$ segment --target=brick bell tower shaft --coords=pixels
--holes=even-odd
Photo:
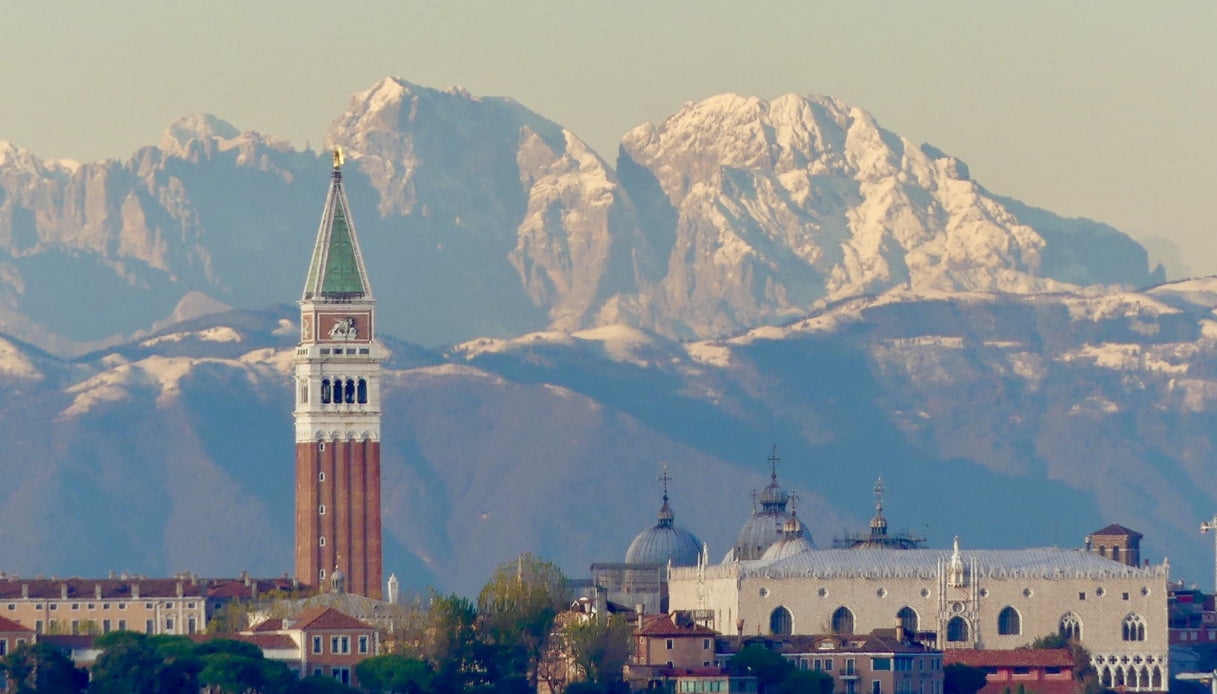
[[[347,591],[372,598],[382,598],[382,542],[380,494],[380,427],[381,417],[380,364],[384,357],[382,348],[375,340],[375,304],[343,184],[341,151],[335,149],[333,171],[300,305],[300,339],[294,359],[295,393],[296,486],[295,575],[302,582],[324,589],[340,569]]]

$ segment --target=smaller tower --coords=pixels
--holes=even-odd
[[[1142,534],[1118,524],[1112,524],[1085,536],[1086,550],[1136,568],[1140,563],[1140,542],[1143,536]]]
[[[387,598],[389,603],[395,605],[399,603],[400,593],[399,581],[394,572],[387,580]]]

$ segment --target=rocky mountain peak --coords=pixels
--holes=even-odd
[[[229,141],[238,137],[241,133],[235,126],[213,115],[204,113],[196,113],[179,117],[169,124],[164,131],[158,146],[167,154],[182,156],[188,155],[190,143],[194,141]]]
[[[1083,220],[1068,220],[993,194],[968,177],[967,166],[930,146],[916,146],[882,127],[870,113],[832,97],[790,94],[771,99],[727,93],[686,104],[669,118],[627,132],[615,171],[570,131],[508,98],[476,96],[457,86],[440,91],[389,76],[353,95],[324,141],[348,152],[348,186],[373,263],[396,279],[376,284],[383,299],[410,305],[414,313],[386,318],[385,330],[433,345],[554,327],[573,330],[626,322],[673,338],[715,337],[788,320],[830,301],[907,286],[927,290],[1032,291],[1103,282],[1149,284],[1144,250],[1115,229]],[[0,293],[18,314],[38,313],[57,330],[92,325],[90,341],[115,328],[46,268],[67,264],[115,296],[143,297],[154,308],[124,316],[126,334],[166,315],[182,295],[193,289],[238,307],[294,294],[298,280],[291,268],[267,259],[305,243],[317,202],[310,186],[326,168],[324,158],[203,113],[171,122],[158,147],[144,147],[130,160],[72,166],[46,163],[10,143],[0,151],[0,246],[8,254]]]
[[[669,318],[703,336],[742,329],[810,309],[816,302],[881,292],[904,284],[921,289],[1029,292],[1107,281],[1112,277],[1110,258],[1087,257],[1074,247],[1084,236],[1059,232],[1075,224],[995,196],[969,178],[966,165],[929,146],[918,146],[881,126],[869,112],[830,97],[785,95],[771,101],[727,93],[687,104],[661,123],[639,126],[624,136],[618,166],[634,201],[666,199],[666,205],[648,205],[657,216],[643,221],[651,237],[672,238],[672,253],[662,303],[671,309]],[[1143,285],[1151,281],[1143,249],[1119,232],[1102,235],[1119,264],[1123,281]]]

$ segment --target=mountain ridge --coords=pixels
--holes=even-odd
[[[642,125],[625,134],[614,168],[573,133],[510,99],[422,87],[398,78],[385,78],[353,96],[324,139],[348,152],[347,184],[380,298],[402,309],[384,324],[388,331],[424,344],[441,345],[485,335],[501,337],[548,328],[576,330],[620,322],[683,339],[715,337],[802,314],[821,301],[883,291],[899,284],[964,290],[1045,291],[1101,282],[1140,286],[1160,280],[1138,244],[1108,225],[1068,219],[992,194],[970,179],[965,164],[927,145],[917,146],[880,127],[871,114],[830,97],[786,95],[774,100],[723,94],[687,104],[663,122]],[[254,309],[294,296],[315,218],[325,157],[203,113],[171,121],[159,145],[140,148],[126,161],[50,164],[10,144],[0,159],[0,326],[24,326],[44,345],[115,339],[163,319],[192,290],[225,304]],[[108,310],[107,296],[125,310]]]
[[[780,482],[801,494],[800,514],[820,545],[867,522],[873,478],[885,479],[889,522],[917,529],[941,547],[957,532],[968,547],[1079,546],[1082,535],[1113,520],[1143,531],[1147,556],[1169,556],[1178,576],[1205,575],[1206,550],[1192,539],[1193,520],[1213,503],[1212,430],[1217,399],[1217,278],[1162,285],[1145,292],[1040,295],[912,293],[901,291],[844,302],[781,327],[768,325],[726,340],[678,342],[627,325],[469,341],[436,353],[386,338],[384,498],[386,566],[408,585],[476,592],[476,579],[519,550],[538,551],[579,576],[592,561],[618,561],[632,536],[653,524],[659,490],[652,480],[664,461],[673,472],[672,501],[679,525],[692,529],[719,557],[749,513],[748,490],[765,484],[767,446],[778,443]],[[8,339],[0,340],[0,379],[22,406],[0,408],[0,426],[14,433],[0,472],[22,482],[0,497],[0,531],[9,573],[99,574],[114,568],[155,575],[175,571],[280,573],[291,568],[291,365],[295,312],[283,305],[270,311],[211,313],[126,344],[67,362]],[[37,548],[50,535],[74,538],[60,548]],[[143,499],[139,514],[128,513],[131,498]],[[590,489],[606,503],[587,503]]]

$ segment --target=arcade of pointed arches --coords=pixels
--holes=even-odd
[[[1093,657],[1092,661],[1102,686],[1122,690],[1155,690],[1160,691],[1164,689],[1163,674],[1165,659],[1160,659],[1153,656],[1129,655],[1098,655]]]

